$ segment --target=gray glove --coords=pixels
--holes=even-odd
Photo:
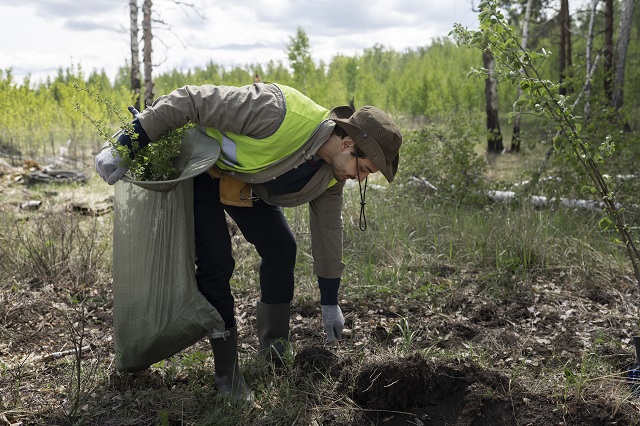
[[[129,169],[127,166],[122,165],[122,158],[118,156],[114,148],[103,148],[99,154],[95,157],[95,168],[100,177],[110,185],[114,184],[124,176]],[[150,141],[146,133],[142,127],[138,119],[139,112],[133,106],[129,106],[128,109],[132,114],[134,118],[132,124],[134,131],[138,136],[137,139],[139,143],[140,147],[148,145]],[[133,159],[135,155],[132,148],[132,143],[131,136],[125,131],[120,131],[118,138],[118,143],[131,149],[130,157]]]
[[[102,179],[110,185],[114,184],[124,176],[128,170],[128,167],[122,165],[122,159],[116,154],[115,149],[111,147],[107,147],[98,154],[95,159],[95,169]]]
[[[322,320],[327,336],[327,342],[331,344],[336,343],[341,336],[344,328],[344,318],[339,305],[322,305]]]

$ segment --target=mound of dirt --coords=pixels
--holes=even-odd
[[[633,413],[622,410],[612,413],[611,402],[601,397],[588,403],[570,398],[564,401],[563,407],[550,396],[528,392],[517,381],[495,371],[487,371],[470,362],[453,363],[426,359],[420,355],[415,354],[402,358],[372,361],[362,365],[357,369],[344,369],[340,379],[342,389],[355,402],[365,410],[364,424],[378,424],[393,425],[418,424],[439,426],[460,425],[492,426],[501,425],[534,425],[539,426],[565,424],[580,425],[599,425],[632,424],[638,420]]]

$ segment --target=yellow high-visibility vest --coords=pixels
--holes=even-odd
[[[261,139],[229,132],[222,132],[218,129],[210,128],[206,129],[207,134],[217,140],[221,147],[221,154],[216,164],[220,169],[250,174],[259,172],[287,157],[295,152],[309,140],[320,123],[328,117],[329,111],[317,104],[294,88],[282,85],[277,86],[285,95],[286,113],[282,123],[275,133],[268,137]]]

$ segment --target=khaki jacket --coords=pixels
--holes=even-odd
[[[151,107],[145,109],[138,117],[142,126],[152,142],[157,141],[165,131],[178,128],[190,121],[203,128],[208,127],[249,136],[260,139],[273,135],[285,118],[286,104],[282,91],[274,84],[257,83],[249,86],[239,87],[206,85],[202,86],[185,86],[157,99]],[[342,260],[342,234],[343,226],[341,212],[343,204],[342,194],[344,181],[328,187],[334,177],[331,165],[324,164],[301,191],[288,194],[273,194],[262,183],[272,180],[307,161],[331,135],[335,124],[328,119],[319,123],[311,137],[297,151],[262,171],[252,174],[231,172],[235,178],[250,183],[254,193],[268,203],[284,207],[291,207],[309,203],[309,210],[314,274],[326,278],[340,278],[344,267]]]

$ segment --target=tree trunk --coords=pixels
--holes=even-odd
[[[625,72],[626,58],[627,52],[633,20],[634,0],[623,0],[621,4],[621,10],[618,37],[616,44],[615,55],[615,75],[613,81],[612,103],[611,106],[618,110],[623,106],[623,91]]]
[[[146,106],[152,104],[154,99],[153,89],[154,85],[152,77],[152,41],[151,18],[152,0],[144,0],[142,8],[143,14],[143,21],[142,21],[144,45],[143,52],[145,91],[144,101]]]
[[[139,31],[138,24],[138,11],[137,0],[130,0],[130,29],[131,69],[131,89],[133,93],[133,106],[138,110],[140,110],[140,91],[141,87],[140,72],[139,47],[138,32]]]
[[[596,12],[597,5],[600,0],[591,0],[591,11],[587,39],[586,54],[585,56],[586,64],[585,68],[586,72],[586,77],[584,89],[585,95],[585,104],[584,109],[585,117],[589,119],[591,112],[590,98],[591,90],[591,80],[592,68],[596,65],[594,61],[592,64],[592,48],[594,35],[594,31]]]
[[[559,72],[560,94],[566,95],[567,91],[567,87],[565,83],[567,75],[567,70],[572,65],[571,58],[570,18],[568,0],[561,0],[561,4],[559,16],[560,42],[559,40]]]
[[[495,61],[493,55],[487,51],[483,51],[483,60],[484,66],[488,71],[488,75],[485,81],[486,113],[487,117],[488,152],[493,153],[501,153],[504,149],[502,136],[500,130],[500,126],[498,118],[498,107],[497,84],[497,80],[494,76],[495,66]]]
[[[614,14],[613,5],[613,0],[605,0],[605,12],[604,10],[605,32],[604,36],[605,38],[603,53],[604,59],[604,88],[605,94],[610,104],[611,104],[612,100],[613,60],[613,53],[614,49],[613,42],[613,19]]]
[[[519,152],[521,139],[520,140],[521,126],[521,113],[517,112],[514,119],[513,132],[510,152]],[[521,42],[523,49],[527,49],[529,23],[531,18],[532,0],[527,0],[523,25],[522,40]],[[522,88],[518,85],[517,94],[517,100],[521,97],[523,92]],[[524,70],[520,69],[521,74],[524,74]]]

